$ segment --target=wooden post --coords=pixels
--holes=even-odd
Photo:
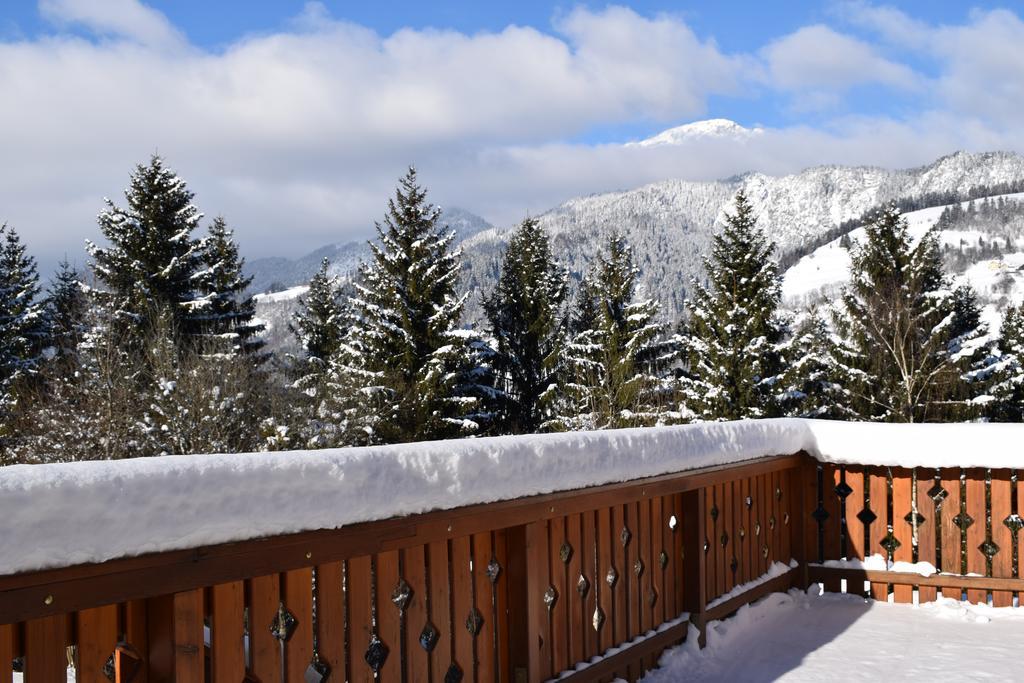
[[[704,554],[704,531],[706,510],[705,505],[705,488],[699,488],[682,494],[682,519],[677,521],[681,524],[682,542],[682,567],[683,608],[690,616],[690,621],[696,625],[700,631],[700,646],[704,645],[705,637],[703,615],[705,611],[706,580]]]
[[[799,574],[799,588],[806,589],[810,584],[808,565],[811,550],[808,546],[809,525],[814,522],[809,513],[815,508],[817,485],[817,461],[807,454],[805,463],[795,469],[789,470],[787,479],[790,483],[790,493],[789,497],[791,522],[789,529],[793,559],[797,561],[801,567]]]
[[[507,555],[508,562],[506,568],[508,604],[508,626],[507,635],[509,658],[508,680],[512,683],[524,683],[528,682],[530,641],[528,611],[530,583],[535,583],[537,579],[531,579],[528,574],[527,565],[526,530],[525,525],[506,529]]]

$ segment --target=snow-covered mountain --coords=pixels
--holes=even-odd
[[[721,139],[746,140],[764,133],[760,127],[746,128],[735,122],[727,119],[711,119],[683,125],[666,130],[652,137],[636,142],[627,143],[626,146],[650,147],[673,145],[681,145],[695,140],[708,139]]]
[[[369,253],[366,240],[330,244],[322,247],[297,259],[274,257],[254,259],[246,263],[246,273],[254,278],[250,290],[258,293],[275,292],[307,284],[313,275],[319,268],[323,259],[327,258],[331,264],[331,274],[345,276],[356,270],[360,262],[366,259]],[[484,219],[463,209],[452,207],[443,210],[441,221],[456,231],[459,240],[463,240],[493,226]]]
[[[632,245],[642,273],[640,282],[647,292],[661,302],[666,316],[674,319],[682,310],[690,279],[702,276],[702,260],[709,250],[711,236],[719,228],[736,192],[744,189],[762,226],[784,254],[805,247],[842,223],[862,216],[868,211],[891,200],[919,198],[940,193],[968,193],[972,188],[1024,181],[1024,156],[1002,152],[973,154],[958,152],[921,168],[894,170],[872,167],[821,166],[779,178],[756,172],[714,182],[667,180],[631,190],[572,199],[539,217],[552,238],[554,250],[577,278],[585,274],[613,231],[623,233]],[[472,321],[480,316],[478,292],[487,291],[493,282],[511,229],[490,229],[464,241],[464,285],[472,291],[466,316]]]

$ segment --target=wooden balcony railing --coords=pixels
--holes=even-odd
[[[823,464],[801,452],[607,485],[320,530],[0,577],[0,682],[11,680],[13,659],[29,683],[62,681],[72,660],[79,681],[433,681],[540,681],[563,675],[575,681],[635,680],[654,666],[663,650],[684,640],[692,624],[699,629],[769,592],[821,581],[828,590],[860,591],[866,580],[873,597],[909,601],[916,589],[922,602],[941,594],[1008,605],[1024,587],[1018,571],[1019,504],[1024,488],[1010,470],[931,470]],[[860,559],[877,552],[898,560],[931,562],[945,572],[932,576],[824,565],[825,560]],[[776,561],[796,566],[759,583]]]

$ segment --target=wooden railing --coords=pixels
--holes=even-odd
[[[920,602],[935,600],[937,596],[1010,607],[1024,586],[1020,576],[1019,547],[1022,524],[1020,514],[1024,509],[1024,481],[1018,481],[1018,471],[1009,469],[949,468],[944,469],[822,465],[810,462],[805,478],[808,486],[807,497],[815,502],[806,528],[810,579],[823,582],[827,590],[870,595],[876,599],[912,602],[915,591]],[[885,570],[821,566],[825,561],[842,559],[860,561],[877,553],[890,562],[929,562],[939,573],[923,576],[918,573]]]
[[[770,591],[806,583],[804,551],[809,535],[812,465],[806,455],[794,454],[621,483],[323,530],[0,577],[0,682],[12,680],[8,663],[15,659],[28,682],[63,680],[70,659],[80,681],[308,681],[327,680],[445,681],[541,681],[571,670],[576,680],[635,680],[655,665],[662,650],[685,639],[690,623],[699,628]],[[763,575],[775,561],[789,562],[795,557],[800,567],[706,607],[732,590]]]

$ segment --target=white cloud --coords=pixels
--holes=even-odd
[[[100,35],[110,35],[135,40],[144,44],[157,47],[179,47],[185,44],[184,36],[171,24],[163,14],[134,0],[40,0],[39,5],[40,12],[45,19],[61,26],[80,25]]]
[[[866,84],[881,84],[904,89],[913,89],[919,86],[920,77],[906,66],[882,57],[873,46],[819,24],[802,28],[768,45],[762,52],[768,66],[769,81],[773,86],[786,90],[799,91],[803,90],[839,92],[854,86]]]

